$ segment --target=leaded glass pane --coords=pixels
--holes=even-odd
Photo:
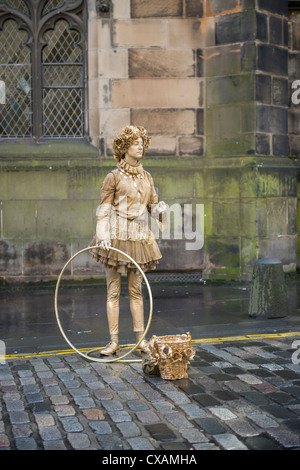
[[[70,64],[59,65],[53,64],[55,65],[44,65],[43,70],[44,73],[43,78],[43,83],[44,87],[82,87],[82,69],[81,65],[68,65]]]
[[[12,8],[20,11],[28,16],[30,15],[29,9],[28,8],[26,4],[23,0],[6,0],[7,4]]]
[[[49,0],[46,4],[43,10],[42,15],[43,16],[52,11],[57,9],[58,8],[62,7],[65,3],[71,4],[75,2],[77,0],[67,0],[69,1],[61,0]]]
[[[15,22],[12,18],[4,22],[0,31],[0,138],[33,137],[37,140],[44,136],[57,138],[72,137],[82,137],[84,133],[84,57],[82,47],[86,40],[81,18],[85,2],[77,0],[0,0],[0,17],[9,10],[10,16],[15,14]],[[70,24],[64,15],[66,11],[72,16]],[[20,13],[28,17],[21,20]],[[47,23],[42,21],[47,14]],[[46,24],[49,29],[45,33]]]
[[[44,118],[44,137],[80,137],[83,135],[82,122],[83,122],[82,115],[83,89],[61,89],[43,89],[43,96]]]
[[[44,15],[56,9],[61,7],[64,3],[64,0],[49,0],[46,4],[43,10],[42,15]]]
[[[43,50],[43,80],[42,84],[43,120],[43,136],[60,138],[67,137],[83,137],[83,110],[84,106],[83,95],[83,75],[82,52],[81,48],[77,44],[80,39],[80,34],[76,31],[71,29],[66,21],[61,20],[56,23],[54,30],[48,31],[45,35],[48,44]]]
[[[70,30],[67,21],[61,20],[56,23],[54,30],[49,31],[45,34],[45,38],[48,44],[43,50],[43,63],[76,62],[82,62],[82,54],[81,49],[77,45],[80,39],[80,34],[74,30]]]
[[[11,20],[5,22],[3,30],[0,33],[0,54],[1,60],[0,69],[1,93],[0,116],[0,136],[12,138],[19,137],[27,137],[32,135],[32,111],[31,69],[30,50],[25,44],[27,40],[27,33],[23,31],[19,31],[15,21]]]

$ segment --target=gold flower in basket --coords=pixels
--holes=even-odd
[[[191,346],[191,337],[190,332],[186,334],[176,335],[170,335],[158,337],[153,335],[149,343],[149,347],[151,354],[150,364],[158,367],[159,373],[163,379],[174,380],[188,377],[187,372],[189,361],[193,360],[196,351]]]

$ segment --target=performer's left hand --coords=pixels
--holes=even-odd
[[[157,213],[160,214],[166,211],[167,210],[167,206],[165,202],[164,201],[160,201],[157,206]]]

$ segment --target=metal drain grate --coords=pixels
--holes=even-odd
[[[193,282],[201,282],[202,280],[202,273],[200,272],[184,273],[161,273],[157,272],[159,273],[152,273],[146,274],[150,282],[172,282],[176,283]]]

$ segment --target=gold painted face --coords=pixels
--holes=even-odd
[[[143,154],[143,139],[140,137],[139,136],[127,150],[126,154],[126,158],[131,160],[132,159],[138,160],[142,158]]]

